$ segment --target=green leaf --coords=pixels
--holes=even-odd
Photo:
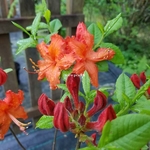
[[[29,36],[31,36],[31,34],[24,28],[18,24],[12,21],[13,25],[20,29],[24,32]]]
[[[113,146],[117,148],[121,148],[123,150],[138,150],[140,149],[147,144],[150,139],[150,116],[142,114],[129,114],[116,118],[116,119],[106,123],[103,129],[101,138],[98,144],[98,147],[101,148],[105,148]]]
[[[55,117],[51,116],[47,116],[43,115],[38,121],[36,124],[36,128],[45,129],[49,129],[53,127],[53,118]]]
[[[134,99],[135,101],[139,99],[140,99],[140,97],[146,92],[144,91],[148,91],[147,90],[150,86],[150,78],[145,84],[141,86],[139,90],[137,92]]]
[[[100,150],[100,149],[94,146],[92,146],[88,147],[81,148],[78,150]]]
[[[8,68],[3,70],[7,73],[8,73],[14,70],[12,68]]]
[[[135,105],[131,107],[131,111],[132,110],[139,113],[144,114],[150,115],[150,101],[149,100],[145,101],[140,101],[142,100],[138,101],[137,101]]]
[[[34,19],[32,23],[31,30],[31,32],[34,37],[35,40],[36,38],[36,36],[40,22],[41,18],[41,13],[38,13]]]
[[[58,32],[58,31],[62,26],[62,25],[59,19],[55,19],[51,21],[50,24],[50,31],[51,33]]]
[[[103,34],[99,28],[96,23],[92,23],[88,28],[88,30],[94,37],[94,45],[98,45],[96,44],[99,43],[101,40],[103,36]]]
[[[122,26],[123,20],[121,16],[121,13],[118,15],[113,19],[108,21],[104,28],[105,32],[105,36],[106,36],[112,33],[117,30]]]
[[[85,95],[87,95],[88,92],[90,92],[90,78],[87,72],[88,71],[85,71],[82,77],[82,84]]]
[[[61,96],[60,102],[64,102],[64,100],[67,96],[70,97],[70,93],[69,92],[65,92],[62,97]]]
[[[36,47],[36,43],[30,36],[29,38],[23,39],[18,41],[17,44],[18,48],[16,52],[16,55],[23,51],[24,50],[30,47]]]
[[[100,47],[109,48],[115,51],[115,55],[114,56],[110,61],[116,64],[120,64],[124,63],[125,59],[124,61],[124,57],[120,49],[118,49],[120,48],[115,45],[111,43],[102,43],[100,46]]]
[[[47,29],[48,27],[48,25],[46,23],[42,22],[40,22],[38,28],[39,29]],[[27,27],[26,26],[26,30],[31,31],[32,29],[32,25]]]
[[[137,66],[138,70],[137,68],[138,72],[136,72],[140,74],[142,71],[147,69],[147,65],[146,67],[147,61],[145,54],[142,58],[141,60],[140,58],[140,61]]]
[[[61,73],[61,79],[64,81],[66,81],[69,75],[71,74],[72,70],[70,67],[69,69],[65,70],[64,69]]]
[[[129,77],[123,73],[118,77],[118,78],[116,82],[116,86],[115,95],[117,99],[117,101],[122,105],[120,106],[124,106],[125,105],[125,101],[124,94],[125,96],[126,94],[131,101],[134,97],[136,93],[135,87],[134,86]]]
[[[67,92],[68,92],[68,88],[67,88],[66,84],[57,84],[58,87],[63,90]]]
[[[51,11],[47,9],[44,13],[44,15],[43,15],[47,23],[51,22],[50,21],[51,15]]]
[[[108,71],[108,62],[106,61],[99,61],[101,62],[97,62],[96,64],[98,68],[99,71]]]

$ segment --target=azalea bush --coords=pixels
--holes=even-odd
[[[44,92],[39,98],[37,102],[39,110],[43,116],[39,120],[36,125],[37,128],[54,128],[61,131],[63,133],[68,132],[72,132],[77,140],[76,149],[89,150],[132,150],[147,149],[147,145],[150,139],[149,135],[150,131],[150,79],[146,75],[144,71],[139,74],[134,74],[130,77],[123,73],[117,79],[113,96],[110,97],[109,88],[102,88],[98,80],[98,71],[107,71],[109,61],[115,64],[120,64],[124,62],[124,58],[119,48],[112,43],[105,43],[104,39],[111,34],[120,28],[122,24],[122,19],[121,14],[117,15],[114,19],[108,21],[104,27],[101,23],[92,23],[87,27],[82,21],[78,24],[75,35],[63,38],[58,32],[62,25],[58,19],[50,20],[51,14],[43,0],[43,11],[37,14],[31,26],[24,28],[14,22],[12,23],[26,33],[30,37],[18,41],[18,47],[17,54],[29,47],[36,47],[36,48],[42,58],[35,62],[31,59],[31,63],[33,64],[34,73],[38,74],[38,80],[47,80],[51,90],[61,89],[63,90],[63,94],[60,100],[56,102],[49,97]],[[20,89],[17,94],[9,90],[10,91],[6,91],[6,97],[0,101],[0,139],[3,139],[5,134],[6,134],[12,121],[18,125],[21,131],[25,132],[25,127],[29,125],[30,123],[23,124],[15,118],[21,118],[26,119],[27,115],[24,109],[21,105],[23,98],[23,93]],[[3,85],[7,79],[7,75],[4,69],[0,68],[0,85]],[[43,30],[47,30],[48,34],[43,36],[39,31]],[[114,104],[108,104],[108,98],[114,100]],[[87,147],[80,148],[80,143],[86,143]],[[99,113],[95,121],[91,118]],[[41,21],[42,16],[45,18],[45,22]],[[92,131],[91,135],[87,134],[88,131]]]

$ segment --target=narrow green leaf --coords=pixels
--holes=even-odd
[[[109,48],[115,51],[115,55],[114,56],[110,61],[116,64],[123,64],[125,60],[124,61],[124,57],[120,49],[118,49],[120,48],[115,45],[111,43],[102,43],[100,46],[100,47]]]
[[[36,128],[45,129],[49,129],[53,127],[53,118],[55,117],[51,116],[47,116],[43,115],[36,124]]]
[[[82,77],[82,84],[85,95],[87,95],[88,92],[90,92],[90,78],[87,72],[88,71],[85,71]]]
[[[106,36],[112,33],[117,30],[122,26],[123,20],[121,16],[121,14],[117,15],[114,19],[108,21],[104,28],[105,32],[105,36]]]
[[[125,103],[124,94],[128,96],[128,98],[132,100],[134,97],[136,93],[135,87],[134,86],[129,77],[123,73],[118,77],[118,78],[116,82],[116,86],[115,95],[117,99],[117,101],[122,105],[120,106],[125,106]]]
[[[29,36],[31,36],[31,34],[24,28],[18,24],[12,21],[13,25],[20,29],[24,32]]]
[[[55,19],[51,21],[50,24],[50,31],[51,33],[58,32],[58,31],[62,26],[62,24],[59,19]]]
[[[70,67],[69,69],[65,70],[64,69],[61,73],[61,79],[64,81],[66,81],[69,75],[71,74],[72,70]]]
[[[94,146],[92,146],[88,147],[81,148],[78,150],[100,150],[100,149]],[[104,149],[103,148],[103,150],[104,150]]]
[[[96,23],[92,23],[88,28],[88,30],[94,37],[94,45],[95,45],[100,42],[103,36],[103,34],[99,28]]]
[[[34,40],[30,37],[29,38],[23,39],[18,41],[17,44],[18,48],[16,52],[16,55],[23,51],[24,50],[30,47],[36,47],[36,44]]]
[[[8,68],[3,70],[7,73],[8,73],[14,70],[12,68]]]
[[[51,22],[50,21],[51,15],[51,11],[47,9],[44,13],[44,17],[47,23]]]
[[[35,40],[36,36],[40,22],[41,18],[41,13],[38,13],[34,19],[32,23],[31,30],[31,32],[34,37]]]
[[[60,102],[64,102],[64,100],[67,96],[70,97],[70,93],[69,92],[65,92],[62,97],[61,96]]]
[[[150,116],[142,114],[129,114],[116,118],[117,119],[110,121],[112,122],[107,122],[103,129],[101,138],[98,144],[98,147],[101,148],[105,148],[113,146],[117,148],[121,148],[123,150],[134,150],[132,149],[138,150],[140,149],[147,144],[150,139]]]
[[[63,90],[67,92],[68,92],[68,88],[67,88],[66,84],[57,84],[58,87]]]

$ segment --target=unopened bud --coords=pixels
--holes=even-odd
[[[73,112],[73,110],[72,106],[71,101],[68,96],[67,96],[64,101],[64,105],[67,110],[71,113]]]
[[[135,87],[139,89],[140,87],[140,80],[137,74],[133,74],[130,78]]]
[[[144,72],[141,72],[140,74],[140,78],[143,84],[147,83],[146,82],[146,76]]]
[[[46,96],[47,95],[43,93],[39,98],[38,101],[38,106],[39,110],[43,115],[47,115],[52,116],[54,115],[54,111],[55,105],[54,101],[53,101]]]
[[[84,126],[86,121],[86,117],[82,114],[79,118],[78,121],[81,126]]]
[[[64,106],[64,103],[58,102],[55,107],[54,112],[54,121],[53,119],[54,126],[62,132],[67,132],[69,129],[69,117],[67,111]]]
[[[107,98],[106,97],[102,92],[98,91],[97,90],[97,94],[94,100],[94,102],[92,107],[87,113],[89,118],[90,117],[92,116],[100,110],[104,108],[106,106],[107,102]]]
[[[80,77],[77,75],[73,73],[69,75],[67,79],[67,83],[66,81],[67,87],[68,89],[71,94],[74,101],[75,108],[78,108],[79,99],[78,98],[79,85],[80,81]]]
[[[6,82],[7,78],[8,77],[6,72],[2,69],[0,67],[0,87],[2,85]]]

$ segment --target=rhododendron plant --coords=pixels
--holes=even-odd
[[[147,144],[150,140],[150,101],[148,101],[150,92],[150,81],[143,71],[139,76],[135,73],[130,77],[123,73],[119,76],[115,84],[115,89],[113,89],[113,96],[110,96],[109,87],[102,87],[99,81],[99,71],[107,71],[108,67],[108,61],[115,64],[119,64],[124,63],[124,58],[119,47],[111,43],[105,43],[104,41],[105,37],[119,29],[121,27],[123,20],[120,13],[113,19],[108,21],[105,26],[104,26],[99,23],[93,23],[88,27],[84,22],[80,22],[77,26],[76,33],[77,34],[63,38],[56,29],[59,30],[62,25],[60,21],[54,19],[53,22],[56,26],[55,30],[49,30],[51,22],[50,19],[50,12],[46,7],[41,13],[37,14],[33,22],[37,22],[25,29],[16,23],[12,23],[21,29],[31,37],[29,43],[27,39],[22,39],[19,43],[18,53],[32,45],[32,48],[34,45],[41,57],[36,63],[31,60],[35,72],[33,72],[38,74],[38,80],[46,79],[48,82],[51,90],[62,89],[63,93],[60,99],[56,101],[53,100],[44,93],[40,96],[37,103],[39,110],[43,116],[39,120],[36,125],[37,128],[50,128],[54,127],[56,131],[59,130],[63,133],[66,132],[72,132],[77,140],[76,149],[89,150],[137,150],[146,148]],[[23,124],[17,121],[16,118],[21,118],[25,119],[27,116],[22,106],[20,106],[23,99],[23,93],[19,90],[18,94],[11,91],[6,91],[6,98],[0,101],[0,138],[2,139],[7,131],[12,121],[14,121],[20,128],[23,132],[27,124]],[[40,22],[48,32],[48,36],[40,38],[38,34],[39,26]],[[7,74],[2,70],[0,68],[0,85],[4,84],[7,78]],[[80,143],[86,143],[86,146],[80,148]],[[45,19],[46,23],[41,21],[42,15]],[[57,135],[55,131],[54,144]],[[93,133],[87,134],[88,131],[92,131]],[[20,43],[28,43],[23,46]],[[110,103],[110,99],[114,101],[114,103]],[[32,29],[34,29],[34,36],[33,34]],[[95,121],[92,117],[96,117]]]

